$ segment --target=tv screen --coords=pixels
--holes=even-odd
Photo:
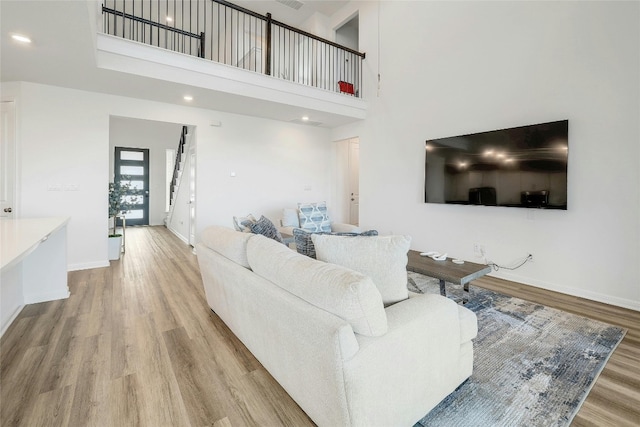
[[[426,140],[425,181],[425,203],[431,203],[516,207],[527,208],[567,209],[568,120],[551,122],[458,136]]]

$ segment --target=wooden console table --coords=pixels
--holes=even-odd
[[[491,271],[491,267],[486,265],[467,262],[460,264],[453,263],[451,258],[441,261],[437,261],[425,256],[421,256],[419,251],[410,250],[408,253],[408,259],[407,270],[439,279],[441,295],[446,296],[445,281],[463,286],[464,291],[463,300],[463,304],[467,303],[469,299],[469,283],[474,280],[487,274]]]

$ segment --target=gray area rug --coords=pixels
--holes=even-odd
[[[465,306],[475,312],[478,318],[479,333],[474,342],[474,370],[471,378],[459,387],[413,427],[480,426],[568,426],[582,404],[613,351],[626,333],[624,329],[480,288],[471,286],[470,302]],[[417,288],[410,283],[409,291],[439,294],[438,280],[410,272],[409,277],[413,279]],[[446,283],[449,298],[459,301],[462,297],[462,288]]]

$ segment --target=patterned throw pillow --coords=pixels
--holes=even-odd
[[[247,214],[249,215],[242,217],[238,217],[234,216],[233,219],[234,228],[238,231],[245,232],[249,232],[251,231],[248,225],[244,225],[244,223],[255,223],[256,221],[255,217],[251,214]]]
[[[301,254],[316,259],[316,251],[311,237],[313,234],[347,236],[377,236],[378,234],[377,230],[369,230],[361,233],[343,232],[328,232],[311,233],[299,228],[293,229],[294,240],[297,252]]]
[[[319,202],[317,203],[298,203],[298,214],[300,222],[300,228],[301,228],[310,232],[331,232],[331,223],[327,211],[326,202]]]
[[[281,234],[274,225],[267,217],[261,216],[259,220],[252,222],[248,220],[242,223],[243,226],[249,227],[252,233],[264,235],[264,236],[275,240],[283,244],[283,240]]]

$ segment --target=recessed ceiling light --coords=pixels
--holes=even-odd
[[[304,121],[308,121],[309,119],[309,117],[307,116],[303,116],[301,119]]]
[[[22,43],[31,43],[31,39],[25,36],[18,34],[14,34],[10,37],[15,40]]]
[[[192,101],[193,99],[193,97],[188,95],[186,96],[185,96],[182,98],[186,101]]]
[[[173,22],[173,18],[169,16],[166,17],[166,22],[170,23]]]

